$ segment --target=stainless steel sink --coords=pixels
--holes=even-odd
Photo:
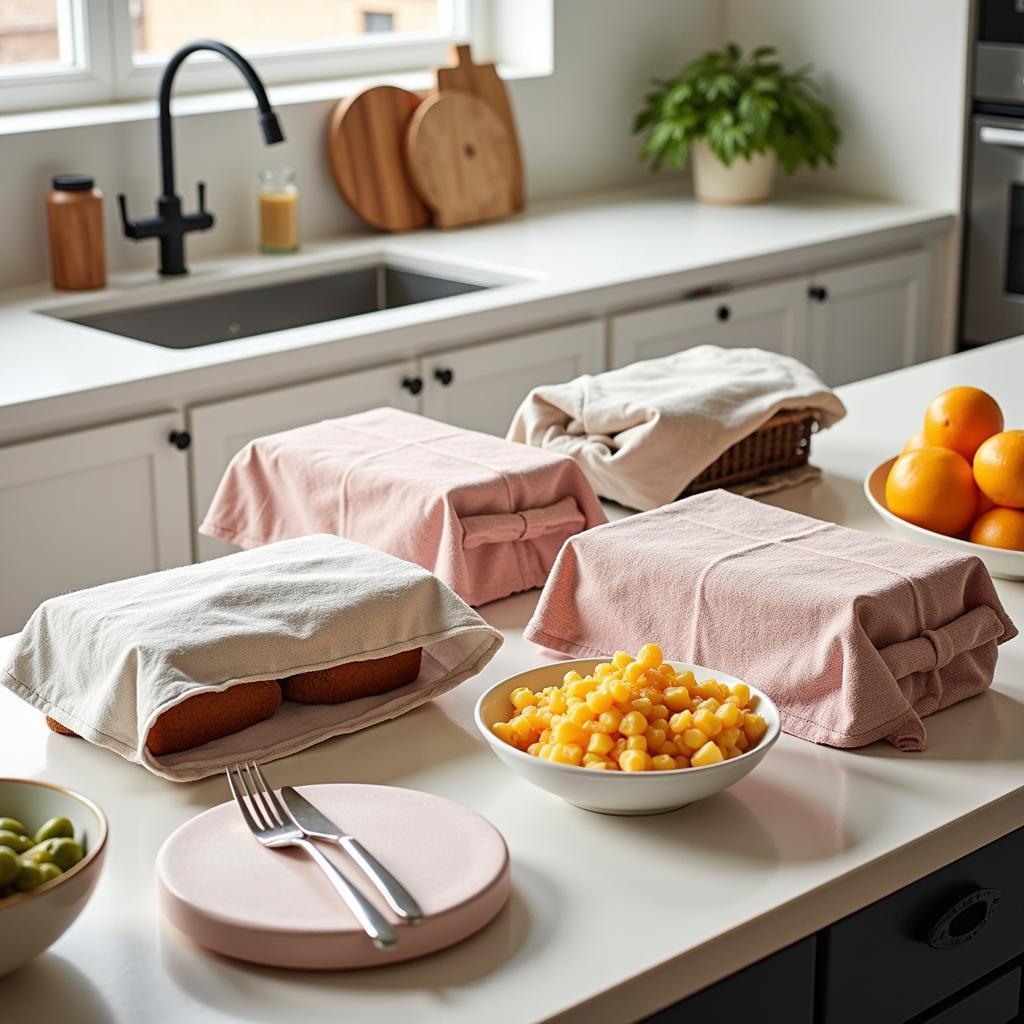
[[[182,349],[191,348],[455,296],[495,286],[453,279],[380,263],[278,283],[252,285],[205,296],[83,315],[63,315],[72,322],[167,348]]]

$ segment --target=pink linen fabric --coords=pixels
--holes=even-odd
[[[573,657],[594,657],[656,641],[670,658],[711,667],[744,678],[768,693],[780,708],[784,731],[814,742],[850,749],[885,738],[902,750],[924,750],[927,736],[922,717],[985,690],[992,681],[998,646],[1018,632],[1003,610],[985,566],[978,558],[892,540],[816,520],[722,491],[711,491],[570,538],[560,554],[524,636],[539,645]]]
[[[532,448],[390,408],[381,408],[256,439],[239,452],[230,463],[199,531],[248,548],[313,533],[331,533],[363,543],[433,571],[468,603],[475,606],[543,585],[562,543],[572,534],[607,521],[598,499],[579,466],[568,456]]]

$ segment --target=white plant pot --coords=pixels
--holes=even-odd
[[[724,165],[713,152],[705,139],[698,139],[692,146],[692,163],[695,195],[700,202],[720,204],[747,204],[763,202],[770,198],[777,161],[774,153],[755,154],[748,160],[740,156],[729,166]]]

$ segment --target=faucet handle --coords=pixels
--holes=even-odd
[[[200,180],[197,184],[197,192],[198,212],[206,214],[206,183]]]
[[[127,201],[125,193],[118,193],[118,200],[120,215],[124,233],[128,237],[132,238],[137,237],[137,231],[136,224],[128,217]]]

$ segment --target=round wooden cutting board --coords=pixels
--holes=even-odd
[[[339,103],[332,114],[328,134],[328,151],[333,177],[341,194],[356,213],[370,225],[383,230],[396,231],[412,230],[430,223],[430,213],[413,188],[406,169],[404,142],[407,127],[421,99],[413,93],[392,86],[381,86],[367,90]]]
[[[499,115],[485,102],[475,95],[461,90],[447,90],[428,98],[417,108],[408,125],[406,143],[409,172],[417,192],[433,212],[437,227],[453,227],[505,216],[514,211],[517,153],[515,141]]]

